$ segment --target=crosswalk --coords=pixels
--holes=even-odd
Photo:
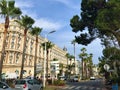
[[[100,88],[92,87],[88,86],[90,87],[84,86],[68,86],[70,85],[63,87],[62,90],[103,90]]]

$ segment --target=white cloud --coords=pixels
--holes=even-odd
[[[38,26],[46,30],[54,30],[52,29],[58,30],[63,27],[60,23],[54,21],[50,21],[50,20],[43,18],[42,18],[35,20],[36,22],[35,21],[35,26]]]
[[[36,12],[32,11],[32,14],[31,11],[27,10],[22,10],[22,15],[27,15],[33,18],[34,19],[38,16]]]
[[[34,6],[33,2],[28,1],[24,1],[20,0],[21,1],[16,0],[15,6],[16,5],[18,7],[22,8],[26,8],[33,7]]]
[[[53,0],[61,3],[62,3],[70,8],[77,9],[79,9],[80,5],[80,2],[77,1],[76,3],[75,0]]]

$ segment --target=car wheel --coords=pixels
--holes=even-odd
[[[43,90],[42,86],[39,90]]]

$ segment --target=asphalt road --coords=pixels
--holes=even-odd
[[[64,87],[62,87],[58,90],[105,90],[104,87],[104,85],[103,80],[89,80],[87,81],[73,82],[67,82],[67,85]]]

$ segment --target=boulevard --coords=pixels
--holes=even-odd
[[[67,81],[66,86],[60,88],[59,90],[106,90],[104,87],[104,85],[103,80],[87,80],[87,81],[73,82],[68,82]]]

